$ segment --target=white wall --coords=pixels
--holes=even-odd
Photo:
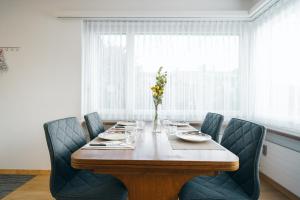
[[[70,116],[80,116],[81,76],[80,21],[60,21],[49,15],[50,10],[45,9],[42,4],[40,5],[26,4],[25,1],[0,1],[0,46],[21,46],[20,52],[7,52],[6,54],[9,71],[5,73],[0,73],[0,168],[37,169],[50,169],[49,156],[42,126],[44,122],[55,119]]]
[[[300,181],[300,153],[278,145],[273,143],[267,142],[266,140],[265,145],[267,145],[267,156],[262,155],[261,158],[260,168],[261,172],[270,177],[275,181],[295,194],[300,197],[299,185]]]

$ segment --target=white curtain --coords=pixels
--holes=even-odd
[[[300,129],[300,0],[281,0],[269,10],[252,23],[252,42],[251,73],[252,86],[249,117],[256,121],[264,124],[270,127],[283,130],[287,130],[299,133]]]
[[[239,117],[246,118],[276,129],[299,133],[300,129],[300,61],[299,57],[300,47],[300,0],[280,0],[266,12],[252,22],[238,21],[168,21],[164,19],[146,20],[108,20],[92,21],[88,20],[83,22],[83,43],[82,114],[95,111],[99,112],[103,119],[141,119],[148,120],[152,119],[153,107],[150,86],[155,82],[155,74],[159,66],[163,66],[168,72],[168,81],[159,117],[180,120],[201,120],[208,111],[222,113],[228,118],[233,117]]]
[[[83,67],[82,114],[97,111],[103,119],[138,119],[151,120],[153,113],[153,105],[150,87],[155,81],[155,74],[159,67],[163,66],[168,72],[168,81],[159,116],[163,118],[198,121],[202,119],[208,111],[222,113],[227,117],[242,116],[248,105],[248,48],[248,23],[236,21],[172,21],[158,20],[152,21],[132,20],[128,21],[122,20],[102,20],[100,21],[83,21]]]

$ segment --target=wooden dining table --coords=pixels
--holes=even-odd
[[[103,150],[95,149],[86,149],[82,148],[73,153],[71,157],[72,168],[90,170],[96,173],[106,174],[110,174],[118,178],[127,187],[129,200],[173,200],[178,199],[178,194],[182,186],[193,177],[206,175],[213,176],[222,171],[236,171],[239,167],[239,158],[227,149],[223,150],[173,150],[167,135],[163,130],[162,133],[152,133],[151,124],[146,124],[145,128],[140,132],[135,145],[135,149],[118,150],[114,149],[107,149]]]

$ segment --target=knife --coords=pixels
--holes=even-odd
[[[199,131],[185,131],[187,132],[182,132],[182,134],[186,134],[197,135],[205,136],[205,134]]]
[[[89,146],[109,146],[109,145],[102,143],[99,143],[95,144],[89,144]]]

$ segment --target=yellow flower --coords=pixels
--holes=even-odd
[[[154,91],[153,96],[155,96],[156,98],[157,94],[156,91],[155,93]]]
[[[156,87],[158,91],[160,89],[161,88],[157,85]]]

